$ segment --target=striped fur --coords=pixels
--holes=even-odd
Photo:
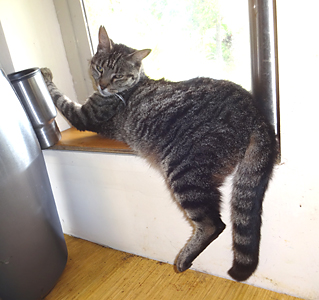
[[[162,172],[175,198],[194,226],[194,234],[178,255],[176,261],[176,269],[181,272],[189,268],[194,260],[225,228],[220,216],[220,206],[221,196],[219,188],[227,176],[235,170],[232,199],[233,246],[234,258],[229,274],[236,280],[246,280],[255,270],[258,264],[262,203],[277,155],[277,147],[274,131],[256,107],[250,93],[232,82],[207,78],[197,78],[182,82],[172,82],[164,80],[151,80],[144,73],[141,61],[149,54],[150,50],[137,51],[120,44],[114,44],[108,37],[105,29],[101,26],[99,36],[99,48],[91,62],[91,69],[98,91],[88,98],[84,105],[76,104],[60,93],[52,81],[52,75],[49,69],[41,69],[54,102],[57,107],[74,126],[80,130],[89,130],[125,142],[141,156],[152,161]]]

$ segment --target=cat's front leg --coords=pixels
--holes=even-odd
[[[82,105],[72,101],[66,96],[62,93],[58,89],[53,82],[53,76],[51,70],[47,68],[41,68],[41,72],[50,94],[53,101],[55,105],[59,110],[73,126],[80,130],[86,130],[88,125],[89,120],[82,110]]]

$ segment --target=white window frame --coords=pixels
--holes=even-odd
[[[89,62],[91,59],[94,52],[92,46],[85,15],[84,7],[81,0],[53,0],[61,30],[63,41],[70,70],[73,80],[75,90],[79,102],[83,104],[87,97],[91,95],[94,91],[91,78],[89,72]]]
[[[250,23],[252,79],[252,94],[265,112],[269,120],[274,125],[278,139],[280,135],[279,112],[279,94],[277,44],[276,25],[276,4],[275,0],[248,0]],[[91,38],[88,29],[85,10],[82,0],[53,0],[56,10],[61,29],[63,39],[71,73],[73,77],[76,93],[80,102],[83,102],[93,92],[92,83],[88,70],[88,64],[95,50],[92,46]]]

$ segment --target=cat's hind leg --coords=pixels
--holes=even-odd
[[[186,270],[192,266],[192,263],[199,254],[204,251],[207,246],[219,236],[226,226],[219,218],[212,218],[206,217],[205,219],[200,221],[196,221],[192,220],[195,226],[195,230],[193,235],[178,255],[175,262],[177,270],[180,272],[182,272]]]
[[[220,233],[224,230],[225,226],[220,217],[220,201],[221,195],[217,185],[214,185],[212,178],[211,171],[195,168],[197,167],[182,164],[175,169],[169,177],[169,183],[175,197],[186,214],[191,221],[194,227],[194,232],[192,236],[178,255],[176,261],[176,265],[177,271],[182,272],[191,267],[193,261],[210,243],[218,237]]]

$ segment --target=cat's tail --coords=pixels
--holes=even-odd
[[[257,268],[259,257],[260,229],[261,225],[262,202],[270,179],[277,156],[277,144],[275,136],[271,128],[263,122],[259,128],[251,137],[250,143],[246,151],[243,159],[239,164],[234,176],[232,197],[231,204],[232,212],[231,212],[233,231],[233,249],[234,255],[232,268],[227,272],[231,277],[238,281],[242,281],[248,279]]]

